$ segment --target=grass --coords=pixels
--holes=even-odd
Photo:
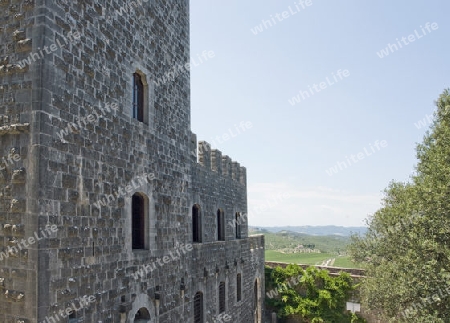
[[[325,253],[337,253],[345,251],[346,247],[349,242],[349,238],[340,236],[314,236],[293,232],[288,232],[284,233],[278,232],[280,233],[264,233],[265,237],[266,245],[266,250],[292,249],[296,247],[301,244],[303,245],[314,244],[316,249],[318,249]]]
[[[272,250],[266,250],[265,255],[266,261],[282,262],[291,263],[311,265],[318,265],[322,264],[322,262],[331,258],[335,258],[336,260],[332,267],[355,268],[359,268],[361,267],[354,263],[348,257],[344,256],[339,256],[335,254],[328,253],[300,254],[285,254]]]
[[[282,262],[302,264],[306,264],[311,265],[320,264],[327,259],[335,257],[331,254],[325,253],[320,253],[302,254],[296,253],[298,254],[284,254],[276,251],[270,250],[266,250],[265,255],[267,261],[277,261]]]
[[[332,265],[333,267],[350,268],[361,268],[361,266],[352,262],[345,253],[347,246],[350,242],[350,238],[348,237],[330,235],[328,236],[313,236],[295,232],[284,231],[275,233],[264,232],[265,238],[265,253],[266,261],[270,261],[311,265],[320,265],[326,260],[334,258],[336,260]],[[316,250],[320,250],[320,253],[294,253],[293,251],[297,249],[302,244],[306,249],[310,244]]]
[[[361,266],[359,264],[352,261],[351,261],[349,257],[345,256],[337,256],[335,262],[333,266],[335,267],[348,268],[361,268]]]

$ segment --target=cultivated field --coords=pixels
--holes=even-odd
[[[322,253],[300,254],[299,253],[293,254],[286,254],[272,250],[266,250],[265,255],[267,261],[274,261],[300,264],[315,265],[324,265],[325,262],[330,259],[334,259],[334,262],[330,263],[329,266],[337,267],[350,268],[360,268],[360,266],[354,263],[346,256],[340,256],[335,254],[329,253]]]
[[[334,267],[353,268],[361,268],[358,264],[353,263],[346,254],[346,249],[347,245],[350,241],[349,237],[335,236],[315,236],[294,232],[288,232],[284,231],[276,233],[271,233],[267,232],[260,232],[265,235],[266,247],[265,257],[267,261],[275,261],[300,264],[313,265],[318,265]]]

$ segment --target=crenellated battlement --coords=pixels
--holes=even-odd
[[[246,175],[246,168],[240,166],[239,162],[233,161],[228,155],[223,155],[221,151],[217,149],[211,149],[211,145],[205,141],[199,141],[197,145],[197,139],[195,134],[192,134],[192,141],[194,154],[197,159],[198,163],[202,166],[215,172],[224,177],[230,178],[244,185],[246,185],[247,180]]]

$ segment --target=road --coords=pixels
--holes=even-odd
[[[335,261],[335,258],[330,258],[330,259],[323,261],[321,265],[319,266],[329,267],[333,266]]]

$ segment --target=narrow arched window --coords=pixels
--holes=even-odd
[[[133,76],[133,118],[134,118],[141,122],[144,122],[144,84],[141,75],[138,73],[134,73]]]
[[[197,204],[195,204],[192,209],[192,224],[193,242],[202,242],[202,235],[201,224],[202,226],[201,219],[201,215],[200,206]]]
[[[254,283],[254,290],[253,305],[253,309],[255,310],[257,309],[258,301],[258,285],[256,280]]]
[[[197,292],[195,295],[194,300],[194,323],[203,323],[204,321],[203,316],[204,318],[203,311],[203,295],[201,292]]]
[[[145,195],[139,193],[135,193],[132,197],[132,249],[147,249],[148,216],[147,217],[148,205],[148,200]]]
[[[241,301],[242,296],[241,274],[239,273],[236,278],[236,292],[237,302]]]
[[[235,235],[236,239],[241,239],[241,217],[239,212],[236,212],[235,217]]]
[[[225,282],[220,282],[219,287],[219,313],[221,313],[225,312],[226,308],[226,297]]]
[[[259,291],[258,282],[256,279],[254,283],[253,302],[253,306],[254,318],[256,323],[260,323],[259,312],[260,311],[259,306]]]
[[[217,237],[218,241],[225,241],[225,227],[224,212],[222,209],[218,209],[217,212]]]

